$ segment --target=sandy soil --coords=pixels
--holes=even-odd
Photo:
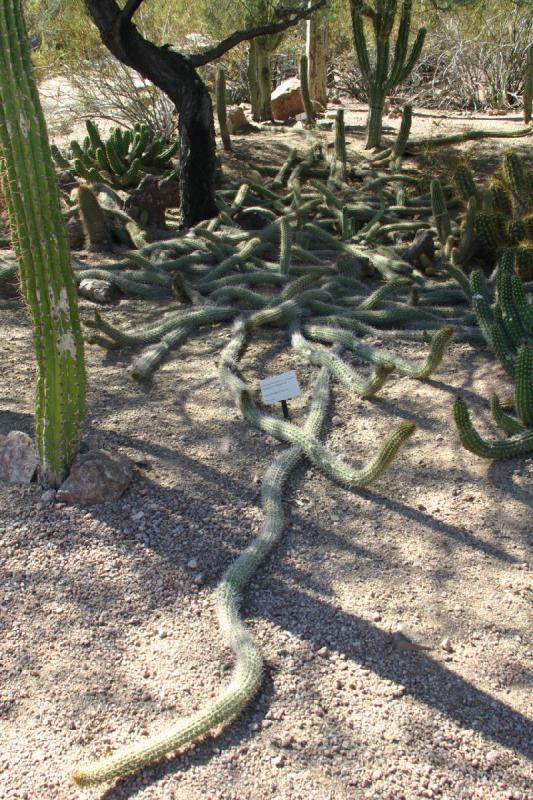
[[[81,761],[152,733],[209,701],[228,675],[233,661],[217,630],[213,592],[222,571],[259,530],[259,480],[280,446],[246,426],[217,382],[215,362],[229,330],[215,327],[172,356],[147,388],[127,378],[128,352],[104,356],[98,348],[87,348],[90,381],[87,440],[126,453],[139,464],[134,484],[117,504],[83,509],[43,503],[39,487],[0,487],[1,592],[0,713],[0,797],[4,800],[70,800],[76,797],[151,800],[407,800],[436,797],[445,800],[528,800],[531,796],[531,583],[527,563],[533,495],[533,459],[524,458],[491,465],[461,449],[451,416],[452,400],[459,393],[468,399],[485,431],[491,430],[486,400],[495,388],[508,393],[508,381],[486,350],[454,344],[434,379],[424,383],[396,377],[374,401],[360,401],[335,385],[333,408],[323,434],[329,446],[358,465],[375,452],[376,443],[401,419],[415,419],[419,430],[383,479],[367,492],[348,492],[305,463],[286,489],[286,537],[251,583],[243,613],[268,661],[263,689],[245,714],[215,739],[105,791],[79,792],[68,778]],[[0,300],[3,378],[0,394],[0,435],[14,428],[32,432],[34,374],[30,332],[25,313],[16,300]],[[296,368],[304,395],[291,405],[294,421],[300,421],[315,372],[273,333],[264,333],[247,354],[243,367],[249,380]],[[255,148],[262,159],[277,156],[304,132],[270,131],[239,139],[238,156]],[[105,314],[114,322],[140,321],[161,311],[147,302],[125,301]],[[518,119],[488,118],[478,125],[517,126]],[[425,354],[423,344],[397,347],[412,358]],[[431,118],[416,116],[414,128],[433,125]],[[91,316],[92,304],[82,301],[82,316]],[[353,108],[348,123],[356,125],[360,110]],[[441,124],[464,126],[464,119]]]

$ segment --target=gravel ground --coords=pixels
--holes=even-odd
[[[82,793],[71,786],[68,776],[82,760],[153,732],[209,701],[231,669],[231,655],[218,634],[212,592],[224,568],[258,530],[260,476],[280,447],[240,419],[217,382],[215,361],[229,331],[218,329],[194,340],[166,364],[148,390],[131,383],[126,373],[127,356],[88,348],[90,377],[88,440],[126,453],[139,464],[134,484],[117,504],[86,509],[44,505],[39,488],[0,487],[0,537],[3,545],[1,615],[0,796],[5,800],[64,800],[81,796],[151,800],[273,798],[407,800],[422,797],[527,800],[528,750],[532,742],[527,690],[530,674],[527,539],[533,496],[531,458],[490,465],[461,449],[451,419],[451,401],[459,390],[488,421],[484,397],[507,381],[486,353],[456,344],[434,380],[424,383],[398,377],[373,402],[356,400],[335,386],[331,422],[324,435],[329,445],[357,464],[373,452],[377,442],[399,419],[415,419],[419,430],[384,478],[370,491],[348,492],[305,464],[288,486],[286,538],[251,583],[244,614],[268,660],[265,687],[248,711],[219,737],[105,791]],[[0,395],[0,432],[32,429],[33,377],[30,334],[23,310],[13,301],[3,302],[1,354],[5,378]],[[256,342],[243,363],[249,379],[296,367],[304,396],[291,404],[295,421],[300,420],[314,371],[278,344],[274,332]],[[109,314],[118,322],[145,316],[146,303],[126,302]],[[423,345],[410,345],[410,355],[424,354]]]
[[[397,377],[372,401],[355,400],[337,385],[325,440],[357,465],[374,453],[377,443],[401,419],[415,419],[419,429],[385,477],[370,490],[349,493],[304,463],[286,489],[286,537],[252,581],[243,613],[268,660],[263,689],[248,710],[218,737],[106,790],[78,791],[69,776],[82,761],[148,735],[210,701],[231,671],[232,657],[217,631],[213,591],[225,567],[258,532],[260,477],[281,446],[245,425],[218,384],[215,362],[229,330],[215,327],[172,356],[147,389],[132,383],[126,373],[129,355],[87,348],[90,379],[87,437],[91,443],[122,451],[138,463],[134,484],[117,504],[83,509],[44,503],[39,487],[0,487],[0,538],[4,555],[0,568],[0,742],[0,797],[4,800],[70,800],[77,797],[148,800],[413,800],[417,798],[519,800],[532,799],[531,646],[530,577],[526,561],[533,496],[533,460],[525,458],[492,465],[461,449],[450,413],[457,392],[468,399],[485,431],[490,429],[486,400],[495,388],[507,394],[508,380],[485,351],[454,344],[434,380],[424,383]],[[17,300],[0,301],[2,384],[0,392],[0,437],[13,428],[32,432],[34,374],[30,330]],[[315,372],[268,333],[256,341],[243,363],[249,380],[296,368],[304,396],[290,405],[295,422],[300,420]],[[306,138],[304,132],[272,130],[236,141],[237,157],[260,147],[261,158],[280,160],[280,153]],[[125,301],[105,315],[117,323],[144,319],[150,308],[146,302]],[[465,125],[465,122],[415,116],[414,133]],[[477,125],[517,126],[518,116],[472,122]],[[424,356],[424,345],[397,346],[406,356]],[[363,111],[352,105],[346,122],[363,124]],[[483,144],[468,149],[475,160],[490,149]],[[82,315],[91,315],[91,304],[82,301]]]

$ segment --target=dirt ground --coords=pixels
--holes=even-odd
[[[285,492],[285,538],[250,583],[243,613],[268,662],[263,688],[248,710],[218,737],[106,790],[80,791],[71,784],[70,775],[83,761],[153,733],[210,701],[231,672],[232,656],[218,633],[213,594],[223,570],[256,534],[261,521],[260,478],[281,445],[247,426],[221,388],[216,373],[217,354],[228,339],[229,328],[213,326],[170,357],[147,388],[128,378],[129,353],[87,348],[89,379],[87,441],[128,454],[138,464],[135,482],[117,504],[84,509],[44,503],[39,487],[0,486],[0,628],[0,797],[4,800],[70,800],[81,797],[113,800],[401,800],[436,797],[445,800],[528,800],[532,798],[531,577],[528,566],[533,490],[533,459],[524,458],[498,463],[485,462],[461,448],[450,411],[457,394],[467,399],[483,432],[492,431],[486,402],[494,390],[509,393],[508,379],[485,349],[454,343],[432,381],[395,377],[373,401],[358,400],[336,384],[324,439],[330,447],[358,466],[374,454],[377,444],[402,419],[414,419],[419,429],[384,477],[368,491],[347,491],[304,462]],[[30,331],[23,307],[14,299],[0,300],[1,340],[0,436],[16,428],[33,433],[34,371]],[[242,362],[248,381],[295,368],[303,396],[290,404],[295,423],[301,420],[315,372],[273,332],[262,334]],[[275,159],[308,134],[280,127],[236,139],[237,160],[256,149],[258,159]],[[155,303],[126,300],[104,314],[113,322],[134,324],[162,312]],[[471,119],[446,120],[416,113],[413,132],[463,128]],[[351,105],[347,115],[352,153],[360,148],[364,113]],[[475,126],[518,127],[519,116],[475,119]],[[398,344],[395,350],[414,359],[426,355],[424,344]],[[484,143],[473,150],[474,161],[495,146]],[[92,316],[94,305],[82,300],[82,317]],[[532,138],[514,143],[525,151]]]

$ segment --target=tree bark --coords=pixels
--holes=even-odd
[[[324,108],[327,104],[327,65],[328,31],[327,9],[314,13],[306,22],[306,52],[308,60],[308,76],[309,92],[311,100],[318,101]]]
[[[85,0],[86,7],[98,29],[103,43],[120,61],[134,69],[161,89],[174,103],[179,115],[178,127],[180,138],[180,188],[182,223],[183,227],[189,227],[204,219],[211,218],[218,213],[214,200],[216,166],[215,159],[215,133],[211,100],[206,87],[189,60],[179,53],[156,46],[141,36],[134,25],[128,21],[121,26],[120,9],[114,0]]]

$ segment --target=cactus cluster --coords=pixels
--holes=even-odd
[[[478,255],[489,269],[495,266],[504,248],[512,248],[515,254],[516,271],[519,276],[526,280],[533,278],[533,173],[528,170],[515,152],[508,152],[503,158],[499,167],[483,187],[477,185],[469,168],[460,164],[454,172],[454,182],[458,198],[466,206],[458,243],[453,239],[448,241],[451,232],[449,215],[442,194],[438,189],[438,180],[432,183],[432,199],[433,215],[441,243],[445,246],[454,263],[464,266]]]
[[[71,140],[67,155],[62,154],[57,146],[52,145],[52,155],[57,166],[63,170],[69,170],[82,179],[91,183],[106,183],[118,189],[130,189],[136,187],[144,175],[149,174],[166,177],[174,171],[172,160],[179,148],[179,138],[168,147],[162,137],[154,138],[149,128],[141,123],[135,123],[133,129],[114,128],[104,141],[97,127],[91,120],[86,120],[87,135],[81,144],[76,140]]]
[[[516,256],[511,248],[503,252],[495,275],[496,295],[494,302],[490,303],[489,286],[480,272],[475,271],[471,273],[472,304],[482,332],[488,345],[514,382],[514,415],[507,413],[496,395],[491,399],[491,409],[494,420],[506,435],[507,439],[490,441],[481,437],[472,424],[466,403],[462,398],[454,403],[454,416],[463,446],[477,455],[491,459],[502,459],[533,452],[533,312],[519,276],[515,274],[514,263]]]

